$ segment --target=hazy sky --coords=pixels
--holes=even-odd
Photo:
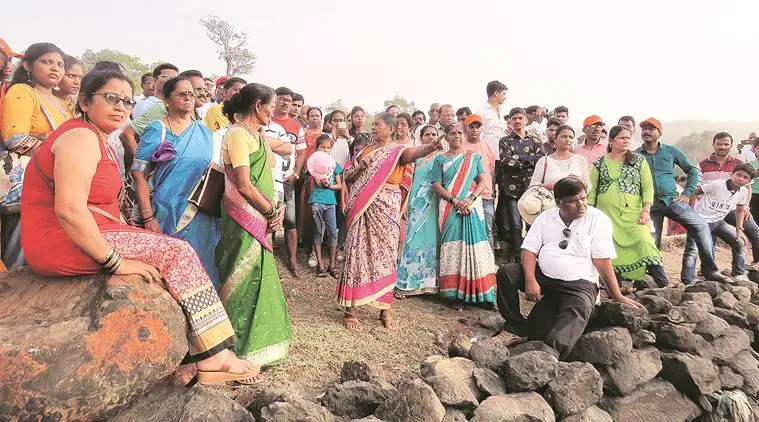
[[[589,114],[600,114],[608,123],[623,114],[632,114],[639,120],[652,115],[662,119],[758,120],[756,103],[759,98],[759,1],[581,0],[506,1],[500,0],[435,1],[385,0],[380,2],[283,0],[269,1],[147,1],[111,2],[79,0],[50,9],[51,0],[4,1],[1,36],[17,51],[34,42],[51,41],[70,54],[79,55],[86,49],[115,49],[139,56],[145,63],[167,59],[183,69],[197,68],[205,73],[222,74],[224,67],[198,20],[214,13],[249,34],[249,48],[258,56],[256,68],[248,80],[275,86],[284,85],[304,94],[307,104],[322,106],[341,98],[346,106],[361,105],[371,112],[381,109],[383,101],[398,93],[426,110],[432,101],[480,109],[485,99],[485,83],[496,78],[510,87],[506,107],[536,104],[545,106],[568,105],[571,123],[578,124]]]

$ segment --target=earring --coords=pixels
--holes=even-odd
[[[58,86],[54,86],[53,89],[53,91],[60,91],[60,87]]]
[[[28,80],[31,84],[33,82],[32,73],[29,71],[27,71],[28,75]]]
[[[84,121],[88,123],[89,123],[88,114],[87,116],[86,110],[82,110],[83,118]]]

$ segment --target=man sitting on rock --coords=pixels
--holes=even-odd
[[[535,220],[522,244],[521,264],[508,264],[501,267],[497,274],[497,295],[499,311],[512,328],[527,335],[530,340],[542,340],[546,345],[545,351],[561,359],[567,357],[584,330],[598,297],[599,287],[599,272],[604,279],[611,298],[625,304],[641,307],[637,302],[622,295],[613,270],[611,261],[616,256],[612,238],[612,224],[610,219],[598,209],[588,206],[586,185],[579,179],[571,176],[560,180],[554,185],[554,194],[557,207],[542,212]],[[537,302],[526,321],[520,311],[519,290],[526,292],[527,300]]]

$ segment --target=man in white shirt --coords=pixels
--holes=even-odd
[[[477,114],[483,118],[482,139],[490,146],[491,150],[495,152],[499,151],[499,141],[505,135],[506,125],[504,117],[506,113],[501,107],[505,101],[507,89],[506,85],[498,81],[490,81],[486,87],[486,92],[488,99],[483,108]],[[496,154],[496,160],[498,160],[498,154]]]
[[[604,280],[610,296],[613,300],[632,306],[643,307],[638,303],[622,295],[612,265],[612,259],[616,257],[612,236],[612,224],[610,219],[598,209],[588,206],[586,187],[580,179],[571,176],[560,180],[553,186],[557,207],[545,211],[539,215],[530,228],[522,244],[521,264],[508,264],[501,267],[497,274],[497,290],[499,311],[511,326],[518,330],[524,330],[531,340],[541,340],[546,344],[545,351],[561,359],[566,358],[583,332],[597,300],[599,289],[599,273]],[[526,292],[528,300],[537,302],[526,321],[521,313],[519,303],[519,290]]]

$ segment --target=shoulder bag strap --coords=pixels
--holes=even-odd
[[[544,167],[542,175],[542,178],[541,185],[544,184],[547,171],[548,161],[549,160],[548,156],[544,156],[545,158]]]

